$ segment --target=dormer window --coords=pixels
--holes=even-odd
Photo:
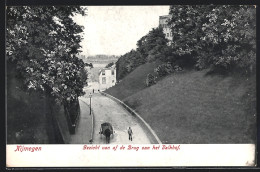
[[[105,75],[105,71],[102,71],[102,75]]]

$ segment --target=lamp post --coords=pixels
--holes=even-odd
[[[91,100],[92,94],[91,93],[89,94],[90,100],[90,116],[91,114]]]

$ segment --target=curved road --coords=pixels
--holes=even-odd
[[[100,127],[103,122],[107,122],[111,123],[115,132],[113,136],[112,134],[110,141],[110,144],[150,144],[150,141],[146,135],[144,130],[141,127],[138,122],[136,118],[134,117],[122,107],[111,99],[100,94],[95,92],[92,96],[91,101],[91,106],[94,113],[94,127],[93,144],[106,144],[105,136],[104,135],[100,136],[99,131],[100,131]],[[127,128],[131,127],[133,131],[133,141],[130,141],[128,138]],[[89,92],[85,91],[87,92],[85,96],[80,98],[89,105],[90,100],[88,96]]]

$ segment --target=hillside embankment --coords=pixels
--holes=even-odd
[[[197,143],[205,144],[210,143],[255,143],[256,137],[256,75],[248,77],[237,74],[222,75],[218,74],[210,74],[209,70],[203,70],[199,71],[193,70],[185,70],[181,72],[177,72],[159,80],[155,85],[148,87],[145,86],[145,79],[148,73],[153,71],[155,63],[148,63],[140,66],[128,75],[117,85],[105,91],[107,93],[121,100],[138,112],[147,123],[151,126],[163,143],[182,143],[180,144]]]

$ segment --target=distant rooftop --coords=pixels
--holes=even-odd
[[[159,16],[160,19],[166,18],[170,18],[172,16],[168,15],[162,15],[164,16]]]
[[[100,73],[106,70],[115,70],[115,65],[112,66],[108,68],[103,68],[99,70],[99,76],[100,74]]]

